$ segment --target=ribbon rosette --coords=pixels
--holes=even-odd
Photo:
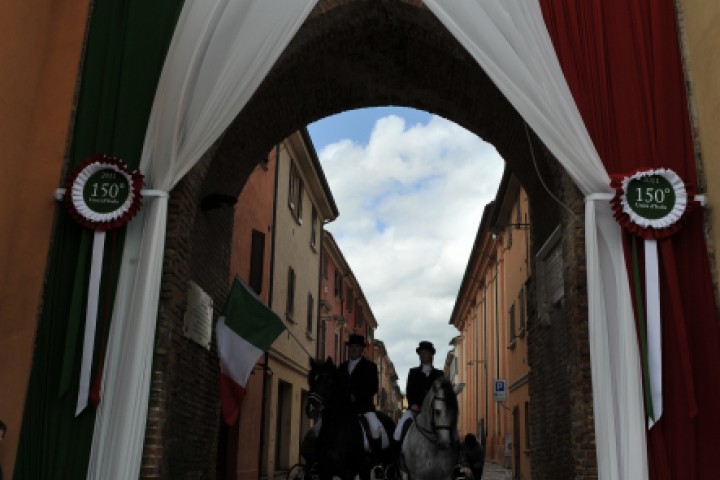
[[[116,229],[124,225],[137,213],[141,206],[143,177],[139,171],[130,172],[122,160],[102,154],[96,154],[82,162],[69,176],[66,183],[65,202],[71,217],[84,227],[94,230],[91,264],[87,298],[85,327],[76,416],[86,408],[90,391],[90,380],[98,309],[99,291],[101,280],[106,231]],[[96,396],[99,402],[99,392]]]
[[[640,334],[645,387],[645,403],[649,429],[659,420],[663,411],[662,378],[662,353],[658,243],[680,230],[689,210],[697,205],[693,195],[689,201],[689,188],[675,172],[669,169],[659,168],[646,170],[639,170],[629,175],[613,175],[611,185],[617,192],[610,202],[616,219],[623,228],[632,234],[632,262],[636,309]],[[636,236],[644,240],[645,288],[645,303],[643,296]]]
[[[87,228],[105,231],[123,226],[138,212],[142,202],[141,190],[143,183],[143,175],[138,171],[130,172],[122,160],[102,154],[96,154],[82,162],[68,177],[65,200],[69,213],[74,220]]]
[[[694,196],[693,192],[673,170],[662,168],[646,170],[639,170],[629,175],[611,175],[611,186],[616,192],[611,204],[616,219],[624,229],[643,239],[653,239],[657,240],[669,237],[680,229],[688,211],[695,207],[697,202],[688,200]]]

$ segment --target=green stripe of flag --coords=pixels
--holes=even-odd
[[[233,284],[222,313],[226,326],[247,341],[262,351],[267,351],[270,346],[285,328],[284,324],[277,314],[270,309],[250,288],[240,277],[236,277]]]

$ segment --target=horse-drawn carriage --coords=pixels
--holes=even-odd
[[[374,465],[370,458],[362,420],[347,407],[349,403],[349,393],[342,389],[338,380],[338,369],[331,358],[324,362],[311,361],[309,380],[310,391],[306,408],[307,415],[317,421],[322,420],[322,425],[315,439],[314,458],[308,462],[317,464],[317,479],[330,480],[335,477],[345,480],[353,480],[357,475],[362,480],[370,480]],[[455,429],[458,411],[458,403],[451,384],[446,378],[439,378],[433,384],[425,398],[421,410],[408,430],[400,444],[393,444],[383,452],[382,464],[384,468],[381,475],[390,480],[405,478],[412,480],[454,480],[458,460],[457,435]],[[378,416],[390,436],[394,430],[394,424],[388,416],[378,412]]]

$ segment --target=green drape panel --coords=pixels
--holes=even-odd
[[[47,279],[39,322],[14,475],[14,479],[85,478],[95,419],[94,409],[91,405],[78,417],[74,418],[81,355],[92,232],[81,228],[70,219],[63,208],[59,206],[49,258]],[[138,165],[152,103],[165,56],[184,0],[96,0],[93,5],[85,53],[69,158],[69,170],[93,153],[104,153],[121,158],[133,169]],[[95,355],[103,351],[109,326],[104,324],[105,312],[111,312],[125,229],[118,231],[114,256],[109,233],[105,254],[103,279],[101,285]],[[63,376],[63,365],[70,370]],[[66,345],[72,349],[65,355]]]

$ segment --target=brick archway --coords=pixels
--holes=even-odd
[[[534,417],[533,434],[544,441],[533,455],[551,470],[533,467],[536,478],[570,478],[588,454],[579,447],[592,442],[593,426],[587,338],[587,319],[582,222],[567,218],[538,179],[533,152],[541,175],[551,192],[581,216],[583,202],[572,181],[531,132],[529,141],[522,118],[443,25],[418,1],[378,0],[321,0],[243,111],[198,165],[180,182],[171,195],[160,310],[157,329],[154,367],[142,476],[177,477],[198,467],[213,477],[217,437],[216,356],[182,347],[181,332],[187,278],[197,282],[221,304],[227,289],[233,216],[231,209],[200,212],[200,200],[210,192],[237,196],[253,169],[272,146],[292,132],[320,118],[355,108],[390,105],[406,106],[429,111],[457,123],[495,146],[526,188],[535,220],[532,235],[534,253],[557,226],[562,224],[567,302],[563,318],[533,337],[538,340],[530,348],[530,362],[535,371],[530,381]],[[198,438],[190,441],[185,434],[190,429]],[[184,403],[172,402],[182,396]]]

